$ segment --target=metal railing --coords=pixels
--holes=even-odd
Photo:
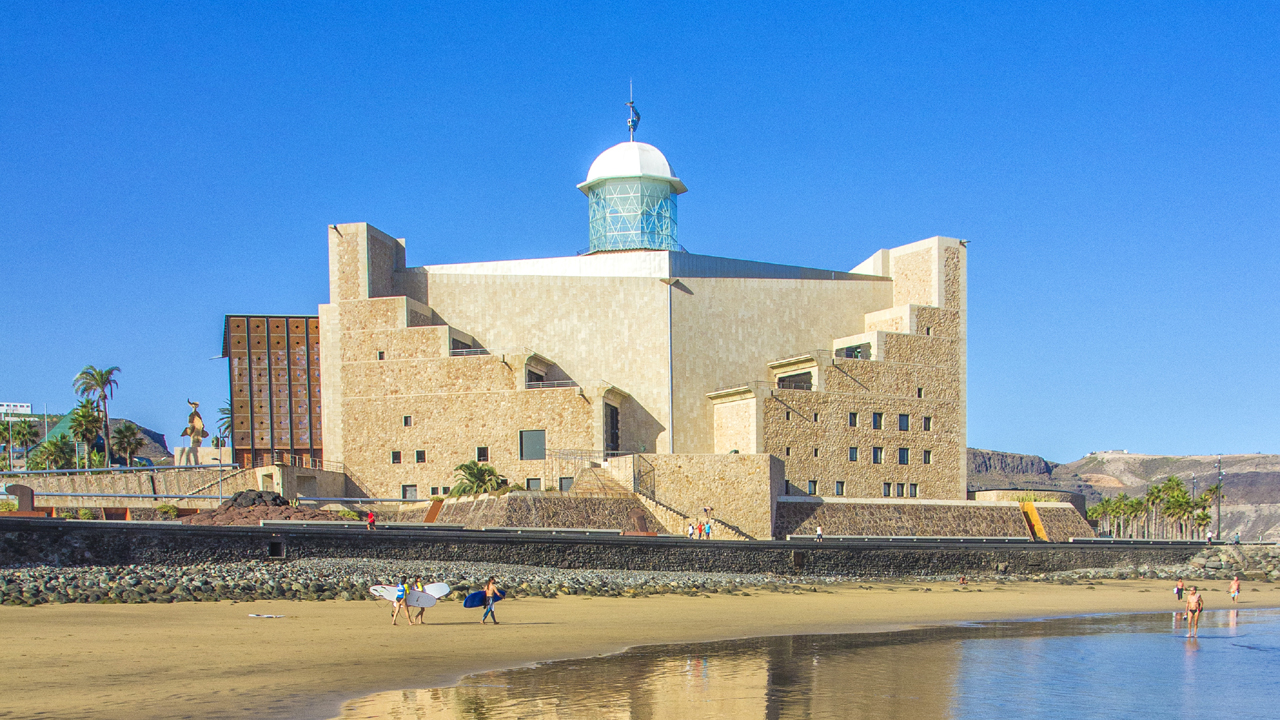
[[[259,468],[274,465],[284,465],[346,474],[347,470],[342,462],[328,461],[311,457],[295,455],[288,453],[272,452],[269,458],[265,456],[258,456],[253,458],[252,468]]]
[[[561,381],[552,381],[530,382],[525,382],[525,389],[541,389],[564,388],[574,388],[578,387],[578,382],[570,380],[563,380]]]
[[[0,473],[0,477],[17,476],[86,475],[150,473],[177,470],[206,470],[218,468],[224,468],[233,469],[239,466],[233,463],[214,463],[205,465],[165,465],[125,467],[75,469],[6,471]]]
[[[493,354],[488,349],[482,348],[468,348],[464,349],[450,349],[450,356],[452,357],[481,356]]]
[[[640,454],[633,454],[633,492],[657,503],[659,502],[656,497],[656,471],[653,465]]]

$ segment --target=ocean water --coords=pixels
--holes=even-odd
[[[417,720],[566,720],[589,719],[648,720],[885,718],[891,720],[933,718],[1100,719],[1176,717],[1244,720],[1280,718],[1280,610],[1224,610],[1205,613],[1198,639],[1189,639],[1173,613],[1093,616],[1025,622],[991,623],[892,633],[771,637],[711,643],[640,647],[617,655],[471,675],[455,687],[380,693],[347,703],[341,718],[413,718]]]

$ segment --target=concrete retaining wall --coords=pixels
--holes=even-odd
[[[836,543],[690,541],[670,539],[659,540],[618,537],[561,537],[537,538],[443,531],[283,530],[254,527],[211,527],[16,519],[0,518],[0,567],[22,564],[95,565],[150,563],[181,565],[268,559],[272,542],[290,558],[372,558],[513,563],[547,567],[706,571],[742,573],[885,576],[936,575],[989,572],[1027,574],[1088,568],[1125,567],[1140,564],[1180,564],[1192,557],[1199,546],[1140,549],[1053,545],[973,548],[953,547],[916,548],[842,547]]]
[[[631,511],[638,509],[644,514],[648,531],[667,532],[655,516],[635,498],[577,497],[556,492],[521,491],[508,493],[497,497],[482,496],[446,500],[434,522],[442,524],[462,524],[468,528],[497,527],[536,527],[635,530],[628,516]]]

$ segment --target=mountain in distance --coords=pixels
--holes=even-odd
[[[1011,488],[1026,489],[1065,490],[1083,493],[1089,505],[1124,492],[1131,497],[1144,494],[1149,486],[1176,475],[1190,488],[1195,484],[1201,490],[1217,482],[1216,455],[1179,456],[1146,455],[1121,451],[1094,452],[1074,462],[1059,464],[1037,456],[969,448],[968,453],[968,481],[970,490]],[[1243,540],[1280,541],[1280,454],[1221,455],[1224,492],[1222,504],[1222,533],[1227,539],[1239,531]]]

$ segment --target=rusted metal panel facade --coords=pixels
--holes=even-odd
[[[274,454],[288,454],[317,461],[322,459],[319,341],[318,316],[273,316],[229,315],[225,318],[223,355],[228,358],[232,428],[231,441],[236,463],[246,467],[269,462]]]

